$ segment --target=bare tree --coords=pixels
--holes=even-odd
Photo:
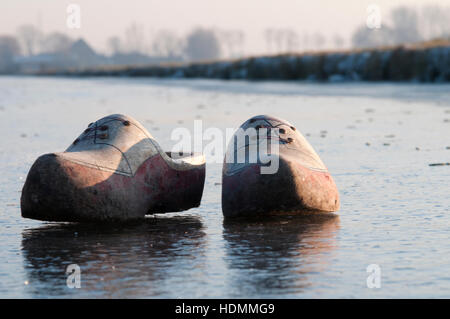
[[[42,34],[39,29],[32,25],[23,25],[17,28],[17,35],[21,45],[25,54],[30,56],[36,53],[38,49],[42,39]]]
[[[245,36],[243,31],[239,30],[219,30],[215,33],[217,33],[219,40],[223,47],[225,47],[228,57],[234,58],[235,57],[242,56],[243,52],[243,47]]]
[[[394,32],[393,35],[395,43],[399,44],[402,43],[407,43],[420,41],[421,39],[418,26],[418,17],[417,13],[414,9],[407,7],[402,6],[396,8],[391,11],[392,27]]]
[[[273,49],[274,35],[274,30],[271,28],[269,28],[264,31],[264,35],[266,42],[267,49],[268,53],[272,53]]]
[[[450,11],[450,7],[444,7],[433,5],[426,5],[419,11],[409,7],[401,6],[393,9],[390,14],[390,22],[383,24],[382,29],[370,29],[364,26],[359,27],[354,33],[352,37],[352,42],[355,47],[373,47],[398,44],[417,42],[430,39],[450,36]]]
[[[450,36],[450,7],[443,7],[436,5],[427,5],[422,8],[419,20],[419,23],[422,36],[425,39],[441,38]]]
[[[302,42],[303,50],[307,51],[310,47],[311,40],[310,42],[310,36],[307,32],[303,33],[302,38]]]
[[[286,51],[291,52],[297,51],[299,48],[299,38],[298,34],[294,31],[290,29],[289,29],[285,30],[285,31]]]
[[[294,30],[290,29],[266,29],[265,32],[266,42],[268,46],[268,52],[272,53],[293,52],[298,50],[300,46],[300,38],[298,34]]]
[[[156,33],[152,42],[152,52],[158,56],[171,57],[180,56],[182,52],[183,45],[182,40],[175,33],[170,30],[161,30]]]
[[[340,49],[344,46],[344,38],[338,34],[335,34],[333,37],[333,41],[335,48]]]
[[[9,72],[14,70],[14,56],[20,54],[20,47],[18,41],[14,37],[8,36],[0,36],[0,72]]]
[[[145,38],[143,28],[142,26],[135,23],[132,23],[125,31],[124,48],[122,48],[128,52],[143,53],[144,53],[145,49]]]
[[[243,30],[236,30],[234,34],[234,39],[236,47],[234,54],[234,55],[239,57],[244,55],[245,34]]]
[[[113,55],[118,53],[121,51],[122,45],[120,38],[116,36],[115,36],[108,38],[107,43],[108,50],[113,54]]]
[[[379,29],[369,29],[366,25],[362,25],[352,34],[352,43],[354,47],[361,48],[370,48],[383,46],[387,45],[391,45],[395,43],[394,33],[392,29],[387,25],[383,25],[383,27]]]
[[[273,42],[275,45],[275,52],[278,53],[282,52],[283,48],[284,38],[284,31],[279,29],[275,29],[277,30],[273,30],[272,34],[273,36]]]
[[[186,46],[184,51],[186,55],[191,61],[208,60],[218,59],[221,54],[220,44],[217,36],[214,31],[208,29],[198,28],[190,33],[187,37],[186,42]]]
[[[321,33],[317,32],[313,35],[313,41],[315,48],[316,49],[320,50],[324,45],[326,41],[325,37],[321,34]]]

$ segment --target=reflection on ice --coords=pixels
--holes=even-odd
[[[306,213],[299,215],[284,215],[267,217],[263,220],[235,221],[224,221],[223,228],[223,237],[226,242],[226,258],[231,274],[232,285],[243,292],[261,295],[267,294],[275,298],[277,290],[292,293],[301,291],[304,287],[309,286],[308,276],[326,269],[330,260],[330,254],[337,247],[336,236],[339,229],[339,218],[336,214],[322,213]]]
[[[115,297],[119,298],[151,296],[160,294],[166,287],[158,287],[155,283],[186,267],[186,260],[192,261],[201,254],[204,241],[203,225],[197,217],[183,216],[161,217],[146,218],[144,222],[124,225],[110,224],[103,225],[85,224],[56,224],[25,230],[22,235],[22,245],[25,269],[34,296],[62,296],[75,293],[85,294],[91,297]],[[78,264],[81,269],[81,289],[67,289],[65,271],[69,264]]]

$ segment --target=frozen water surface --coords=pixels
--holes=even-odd
[[[295,298],[318,297],[344,298],[417,297],[450,297],[450,166],[429,167],[430,163],[450,162],[450,85],[389,84],[325,84],[188,80],[113,79],[102,78],[82,79],[18,77],[0,77],[0,297],[24,298],[33,297],[133,298],[150,297],[188,298],[205,297]],[[64,150],[88,124],[110,113],[126,113],[141,121],[163,146],[169,148],[176,143],[169,136],[175,127],[192,128],[195,119],[203,119],[203,128],[216,127],[221,129],[236,127],[253,115],[270,114],[287,119],[303,133],[316,150],[334,177],[341,194],[341,209],[337,214],[309,218],[288,216],[249,223],[223,222],[220,200],[221,164],[208,164],[205,189],[201,206],[182,213],[156,216],[138,225],[95,226],[38,222],[20,217],[20,193],[29,168],[40,154]],[[81,289],[67,288],[65,270],[70,263],[81,267]],[[368,289],[366,267],[376,263],[381,269],[381,288]]]

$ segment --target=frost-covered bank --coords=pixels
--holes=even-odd
[[[404,46],[380,49],[342,52],[326,52],[296,55],[292,54],[273,56],[245,58],[241,60],[177,65],[167,65],[143,67],[126,67],[113,69],[101,68],[79,71],[54,72],[51,74],[85,76],[119,76],[142,77],[195,78],[228,79],[267,80],[299,80],[322,81],[407,81],[430,82],[450,82],[450,42],[445,45],[429,46]]]

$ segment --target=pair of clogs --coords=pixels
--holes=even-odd
[[[28,174],[21,196],[22,217],[48,221],[103,221],[114,220],[125,221],[143,218],[149,214],[181,211],[200,206],[205,177],[205,157],[201,154],[165,153],[146,129],[137,121],[130,117],[118,114],[108,116],[90,124],[65,152],[42,155],[35,161]],[[268,134],[266,141],[277,144],[277,152],[270,155],[271,161],[277,163],[277,169],[269,174],[262,174],[260,169],[268,164],[257,160],[232,161],[230,157],[259,145],[263,139],[257,138],[239,145],[231,142],[224,162],[222,190],[222,208],[225,217],[245,217],[277,212],[293,212],[306,210],[335,211],[339,208],[339,198],[335,183],[323,163],[303,136],[289,122],[268,116],[256,116],[245,122],[240,129],[277,129],[277,136]]]

